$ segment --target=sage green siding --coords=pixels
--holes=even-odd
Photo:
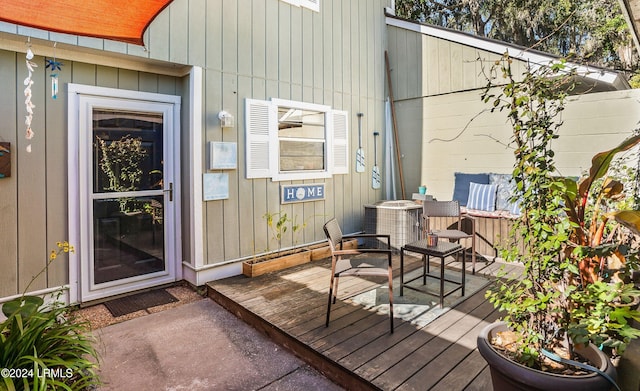
[[[30,282],[46,265],[49,251],[56,248],[56,242],[68,239],[67,140],[67,104],[66,83],[73,83],[181,95],[179,78],[76,62],[61,58],[64,65],[59,73],[60,92],[55,100],[51,98],[51,82],[42,57],[36,56],[33,61],[39,66],[33,76],[32,101],[35,105],[32,127],[36,135],[30,141],[25,139],[25,130],[24,80],[27,76],[24,54],[0,50],[0,82],[4,90],[0,97],[0,117],[2,121],[0,128],[0,141],[11,142],[11,177],[0,179],[0,247],[1,251],[0,297],[11,296],[22,292]],[[69,267],[66,257],[62,257],[52,263],[42,275],[30,285],[30,291],[60,286],[68,283]],[[26,153],[26,147],[30,143],[32,147],[32,153]]]
[[[355,174],[353,167],[348,175],[336,175],[326,180],[273,182],[269,179],[245,179],[244,143],[245,139],[244,102],[246,98],[264,99],[278,98],[326,105],[349,112],[350,154],[354,154],[358,142],[356,112],[363,112],[363,142],[370,169],[373,159],[373,129],[383,131],[384,117],[384,64],[385,30],[383,8],[389,2],[377,0],[322,1],[319,13],[278,1],[208,1],[202,31],[206,38],[205,87],[205,141],[238,142],[238,169],[230,172],[230,194],[228,200],[205,202],[205,237],[204,264],[212,264],[247,257],[279,246],[272,238],[263,215],[282,211],[307,227],[294,236],[290,229],[281,243],[283,247],[323,240],[322,224],[330,217],[337,216],[346,232],[363,230],[363,205],[381,199],[381,192],[370,188],[370,173]],[[280,184],[306,183],[326,183],[326,200],[280,206]],[[220,129],[217,112],[225,110],[236,116],[235,128]]]
[[[495,60],[501,58],[501,54],[493,53],[470,46],[417,32],[393,26],[388,26],[389,53],[394,91],[394,97],[396,101],[453,93],[475,89],[483,88],[487,81],[486,76]],[[513,67],[513,73],[517,75],[521,74],[525,65],[522,61],[515,60]]]
[[[45,264],[48,251],[68,235],[67,152],[66,84],[71,83],[179,95],[183,100],[182,108],[183,260],[191,264],[213,265],[235,261],[278,246],[271,239],[263,214],[281,211],[307,226],[296,238],[289,231],[281,243],[283,247],[323,240],[322,224],[333,215],[339,219],[346,233],[363,230],[363,205],[380,200],[383,191],[371,189],[371,168],[373,164],[373,130],[379,131],[384,138],[384,98],[385,94],[384,53],[387,44],[384,8],[391,0],[322,0],[319,13],[276,0],[176,0],[151,23],[144,37],[146,48],[112,41],[53,33],[0,22],[0,79],[3,83],[3,93],[0,97],[0,114],[4,124],[0,129],[0,140],[12,142],[12,177],[0,180],[0,246],[3,252],[0,277],[0,298],[20,293],[29,281]],[[275,182],[263,179],[246,180],[244,162],[244,102],[246,98],[264,99],[279,98],[326,105],[349,112],[350,161],[354,161],[358,140],[356,113],[362,112],[363,147],[367,156],[367,173],[356,174],[353,166],[348,175],[336,175],[327,180]],[[188,106],[201,102],[190,102],[187,72],[192,65],[203,68],[203,117],[197,120],[203,123],[201,168],[207,173],[207,146],[210,141],[238,142],[238,169],[229,171],[230,193],[228,200],[210,201],[203,203],[203,260],[191,259],[190,216],[188,177],[189,145]],[[31,154],[25,153],[23,80],[26,76],[24,61],[25,41],[29,38],[40,49],[34,61],[40,65],[34,76],[34,102],[36,106],[33,127],[36,133]],[[325,182],[326,200],[280,206],[279,184]],[[68,284],[68,262],[54,262],[45,275],[30,287],[31,291]],[[65,64],[60,74],[60,94],[56,100],[50,99],[50,84],[43,57],[53,55],[53,42],[57,42],[57,56]],[[222,109],[235,116],[235,127],[222,129],[217,116]],[[379,163],[384,158],[379,144]]]

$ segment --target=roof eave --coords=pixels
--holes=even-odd
[[[638,51],[640,54],[640,0],[619,0],[622,12],[626,20],[628,25],[635,44]]]

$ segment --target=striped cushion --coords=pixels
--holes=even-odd
[[[521,214],[520,203],[519,199],[517,202],[511,204],[509,211],[512,215],[516,216],[520,216]]]
[[[479,184],[472,181],[469,186],[469,194],[467,204],[467,208],[487,211],[492,212],[496,210],[496,194],[497,186],[490,184]]]

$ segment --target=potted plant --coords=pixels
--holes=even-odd
[[[269,241],[275,241],[279,249],[272,251],[268,247],[263,255],[259,256],[255,256],[251,259],[243,262],[242,267],[243,274],[248,277],[255,277],[270,272],[275,271],[309,262],[315,260],[327,258],[331,254],[327,241],[309,246],[297,247],[297,235],[307,226],[307,222],[297,223],[297,215],[292,219],[283,211],[274,213],[268,211],[263,215],[271,236]],[[289,229],[293,236],[294,242],[293,248],[285,249],[282,248],[282,239]],[[345,241],[345,249],[357,248],[358,243],[357,240]]]
[[[640,294],[628,280],[629,270],[637,264],[638,249],[611,232],[626,230],[636,236],[640,228],[640,212],[631,210],[602,210],[602,200],[623,191],[615,181],[604,180],[599,187],[593,184],[605,177],[613,156],[638,144],[639,136],[632,136],[617,147],[595,156],[588,175],[579,180],[557,176],[551,142],[558,137],[557,130],[562,124],[557,118],[564,108],[565,98],[572,85],[573,72],[562,62],[533,71],[529,70],[517,82],[511,71],[511,59],[506,55],[492,67],[492,76],[483,95],[484,102],[491,104],[491,111],[505,111],[511,123],[515,160],[513,173],[516,189],[512,201],[519,203],[522,214],[510,233],[512,246],[501,252],[507,262],[516,262],[522,266],[522,274],[501,275],[495,286],[487,292],[487,297],[503,314],[502,322],[494,323],[483,330],[478,338],[478,349],[490,366],[495,389],[542,390],[549,389],[578,390],[610,390],[614,385],[615,371],[608,357],[597,346],[611,346],[620,352],[631,339],[639,336],[640,332],[631,326],[631,320],[640,320],[640,313],[632,306],[622,305],[634,301]],[[504,81],[496,94],[496,82]]]
[[[278,246],[277,250],[273,252],[267,247],[266,254],[261,257],[256,257],[242,263],[243,274],[249,277],[255,277],[270,272],[309,262],[311,259],[311,253],[306,249],[296,249],[282,250],[282,239],[290,227],[294,236],[300,231],[306,227],[306,222],[300,225],[296,222],[297,218],[291,219],[284,210],[276,213],[266,212],[263,216],[267,223],[267,226],[271,235],[271,240],[275,240]]]

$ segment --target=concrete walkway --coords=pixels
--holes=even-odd
[[[192,303],[105,327],[96,331],[101,355],[100,373],[103,384],[101,390],[137,391],[148,390],[252,390],[285,391],[292,390],[321,391],[343,390],[311,367],[258,332],[209,299],[203,299]]]

